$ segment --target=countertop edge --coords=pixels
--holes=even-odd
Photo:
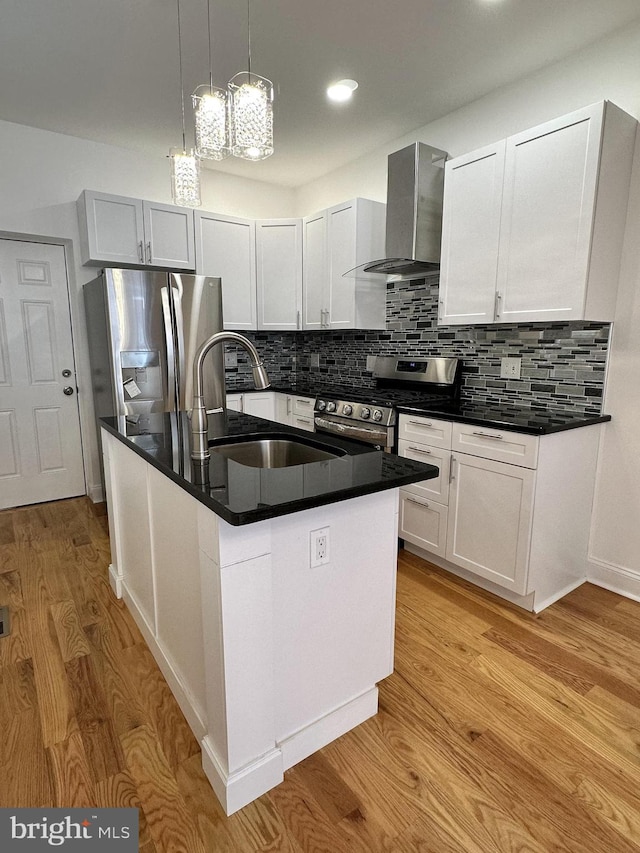
[[[542,435],[589,426],[611,421],[611,415],[588,415],[563,424],[531,425],[514,424],[497,419],[487,418],[479,416],[449,413],[438,409],[404,405],[398,405],[396,408],[399,414],[412,414],[418,416],[425,416],[457,423],[463,423],[532,435]]]
[[[438,477],[438,467],[420,462],[423,470],[412,474],[397,475],[392,486],[388,481],[374,482],[335,491],[330,494],[322,494],[300,498],[275,506],[270,505],[258,509],[236,512],[231,511],[211,498],[196,485],[183,477],[143,448],[131,441],[103,419],[99,421],[101,427],[157,470],[217,515],[233,526],[240,526],[291,514],[297,512],[401,487],[430,478],[424,469],[430,469],[431,477]],[[296,433],[295,428],[287,428],[288,432]],[[274,423],[274,427],[281,429],[282,425]]]

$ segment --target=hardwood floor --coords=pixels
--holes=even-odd
[[[12,634],[0,642],[0,806],[136,806],[140,809],[141,853],[276,853],[373,853],[553,853],[624,853],[640,849],[640,605],[586,584],[537,617],[522,612],[402,551],[399,559],[396,672],[380,686],[380,714],[286,773],[284,783],[229,819],[224,816],[201,769],[199,748],[130,615],[108,588],[109,549],[105,521],[85,498],[0,512],[0,603],[11,607]]]

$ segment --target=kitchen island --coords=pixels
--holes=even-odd
[[[393,671],[395,587],[399,487],[437,476],[437,468],[332,437],[327,439],[236,412],[226,412],[209,418],[210,463],[192,465],[189,455],[189,423],[185,413],[164,416],[164,432],[151,435],[129,436],[126,418],[102,420],[102,435],[112,554],[110,577],[114,591],[126,601],[202,748],[204,770],[228,815],[281,782],[284,771],[377,712],[377,683]],[[240,443],[260,436],[300,441],[332,455],[321,460],[282,468],[265,468],[242,464],[215,451],[215,445]]]

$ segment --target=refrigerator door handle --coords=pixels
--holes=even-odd
[[[176,360],[174,340],[172,325],[170,304],[168,287],[162,287],[161,293],[163,318],[166,344],[167,358],[167,396],[170,409],[177,410],[176,389]]]
[[[186,394],[188,383],[185,360],[185,348],[182,289],[181,283],[178,279],[178,282],[171,285],[176,334],[176,348],[175,359],[177,378],[177,388],[181,389],[180,397],[184,397],[184,399],[177,399],[176,404],[176,409],[186,408]]]

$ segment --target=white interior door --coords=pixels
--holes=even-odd
[[[62,246],[7,240],[0,240],[0,509],[85,494],[85,486],[69,308],[65,254]]]

